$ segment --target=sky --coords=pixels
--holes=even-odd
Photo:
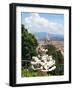
[[[59,34],[63,35],[64,33],[64,15],[63,14],[59,14],[45,13],[34,13],[26,12],[22,12],[21,15],[21,24],[24,24],[25,26],[28,30],[28,31],[32,33],[33,32],[45,32],[53,34]]]

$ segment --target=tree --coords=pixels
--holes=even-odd
[[[22,41],[22,45],[21,43],[22,47],[22,60],[27,59],[31,59],[33,55],[36,55],[36,48],[38,44],[36,39],[35,36],[28,32],[28,31],[23,24],[22,26],[21,24],[21,31],[22,37],[21,35]]]
[[[47,45],[46,47],[48,50],[47,54],[50,55],[52,55],[54,60],[56,61],[56,68],[53,73],[52,71],[51,74],[56,75],[63,75],[64,73],[64,58],[60,50],[57,51],[56,47],[55,46],[50,44],[51,45]]]

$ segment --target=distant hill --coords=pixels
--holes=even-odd
[[[57,34],[53,34],[44,32],[34,32],[33,34],[36,38],[38,40],[44,40],[42,39],[46,38],[46,35],[48,39],[53,40],[60,41],[64,41],[64,35]]]

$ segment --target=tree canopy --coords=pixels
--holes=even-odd
[[[64,73],[64,57],[59,49],[58,51],[57,48],[53,45],[49,44],[51,45],[47,45],[46,47],[48,50],[47,54],[50,55],[52,55],[54,60],[56,61],[56,70],[55,70],[52,72],[50,72],[54,75],[63,75]]]
[[[22,26],[21,24],[21,33],[22,37],[21,35],[22,39],[22,45],[21,43],[22,47],[22,60],[26,58],[27,59],[32,59],[30,58],[34,55],[36,55],[36,48],[38,44],[36,39],[35,36],[28,32],[28,31],[23,24]]]

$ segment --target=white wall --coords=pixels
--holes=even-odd
[[[13,90],[11,89],[20,90],[20,89],[25,90],[23,89],[27,90],[25,89],[30,90],[28,89],[32,90],[36,89],[41,90],[39,89],[45,90],[43,89],[47,90],[51,90],[55,89],[58,90],[58,89],[60,90],[65,89],[63,90],[67,89],[65,90],[71,90],[73,87],[73,83],[71,84],[67,84],[57,85],[53,85],[39,86],[35,87],[37,86],[31,87],[25,87],[13,88],[9,86],[8,87],[9,77],[9,3],[15,2],[24,3],[38,3],[43,4],[47,4],[51,5],[49,4],[56,5],[65,5],[69,6],[73,4],[72,2],[73,0],[0,0],[0,43],[1,41],[0,46],[0,90]]]

